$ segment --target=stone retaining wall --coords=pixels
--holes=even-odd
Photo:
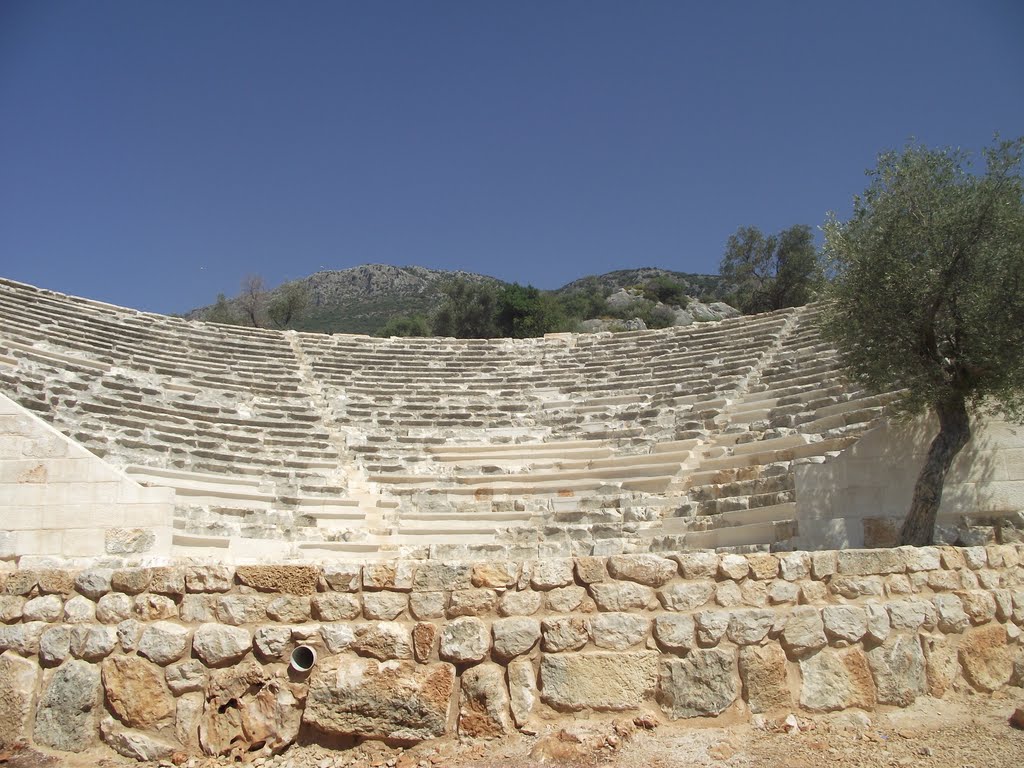
[[[300,735],[334,745],[362,737],[408,743],[455,733],[463,737],[489,737],[572,717],[628,712],[667,721],[703,717],[733,718],[909,705],[916,697],[969,689],[984,692],[1024,683],[1024,545],[966,548],[937,547],[741,555],[692,552],[669,556],[627,555],[514,563],[398,562],[361,565],[183,566],[0,571],[0,749],[28,740],[40,748],[78,752],[103,742],[122,754],[143,758],[166,757],[178,752],[222,754],[281,751]],[[290,654],[299,645],[310,645],[318,656],[309,674],[288,669]]]

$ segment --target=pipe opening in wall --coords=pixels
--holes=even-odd
[[[295,648],[292,652],[290,660],[290,665],[292,669],[298,672],[307,672],[312,669],[316,662],[316,651],[312,646],[302,645]]]

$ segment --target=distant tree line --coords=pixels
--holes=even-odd
[[[214,305],[204,313],[203,319],[209,322],[238,325],[260,328],[272,328],[283,329],[292,328],[310,303],[307,289],[299,283],[295,282],[285,284],[272,293],[266,288],[263,278],[258,275],[249,275],[242,281],[240,293],[232,302],[223,293],[219,294]]]

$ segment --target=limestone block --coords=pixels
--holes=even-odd
[[[953,688],[960,676],[960,669],[957,646],[941,635],[920,634],[920,638],[925,661],[925,671],[929,696],[940,698]]]
[[[901,595],[911,594],[920,590],[921,585],[915,586],[910,577],[906,574],[890,574],[884,578],[884,586],[886,594],[891,595]],[[925,583],[927,583],[927,576],[922,573],[914,573],[914,577],[925,577]]]
[[[762,581],[774,579],[779,575],[779,563],[778,558],[774,555],[766,553],[754,553],[746,556],[750,569],[750,574],[752,578]]]
[[[788,684],[787,661],[785,654],[779,646],[772,644],[761,646],[747,646],[740,649],[739,656],[739,671],[743,686],[743,695],[752,713],[766,713],[774,711],[790,711],[792,706],[791,695]]]
[[[866,627],[866,637],[875,643],[881,643],[885,641],[890,634],[891,624],[888,612],[884,605],[876,603],[868,603],[863,606],[865,611],[867,620]]]
[[[575,559],[575,569],[577,579],[583,584],[590,584],[603,581],[607,578],[606,565],[606,559],[601,557],[580,557]]]
[[[824,626],[819,609],[809,606],[801,606],[792,610],[785,622],[781,637],[782,642],[787,651],[795,657],[802,657],[819,650],[827,644],[827,638],[824,632]]]
[[[561,711],[577,711],[587,709],[603,711],[620,711],[636,709],[652,695],[657,685],[659,653],[650,651],[623,653],[606,652],[546,655],[542,657],[540,669],[540,687],[542,700],[554,709]]]
[[[26,601],[22,610],[22,621],[30,621],[55,622],[60,620],[63,614],[63,602],[59,596],[51,594],[32,598]]]
[[[455,675],[453,666],[445,663],[417,664],[407,661],[378,662],[373,660],[340,656],[327,659],[313,670],[310,680],[308,697],[302,719],[305,725],[329,735],[391,740],[408,743],[444,736],[447,730],[448,710],[454,689]]]
[[[471,565],[463,563],[455,563],[440,561],[427,561],[417,564],[413,581],[413,591],[446,592],[458,589],[466,589],[471,587]]]
[[[743,601],[743,594],[738,584],[733,581],[724,581],[717,584],[715,590],[715,603],[721,607],[728,608],[740,605]]]
[[[9,651],[5,651],[0,657],[0,711],[3,715],[0,719],[0,751],[8,751],[25,742],[28,732],[29,721],[32,711],[32,703],[39,672],[36,664]],[[57,627],[47,631],[52,632],[65,628]]]
[[[972,570],[979,570],[986,567],[988,563],[988,554],[984,546],[973,546],[971,547],[962,547],[960,551],[968,568]]]
[[[716,583],[709,581],[700,581],[670,585],[658,591],[657,595],[659,600],[666,610],[675,611],[689,611],[705,605],[716,591]]]
[[[966,567],[966,562],[962,551],[958,548],[947,546],[941,546],[937,548],[940,554],[941,566],[946,569],[954,570]]]
[[[477,588],[479,589],[456,590],[451,593],[447,614],[448,618],[456,618],[462,616],[486,616],[493,613],[497,605],[498,597],[495,590],[488,588]]]
[[[412,659],[413,653],[410,630],[402,623],[387,621],[380,621],[356,625],[355,636],[351,646],[359,655],[369,656],[382,661]]]
[[[809,553],[805,552],[791,552],[779,555],[780,570],[780,574],[782,578],[788,581],[795,581],[807,579],[811,576],[811,559]]]
[[[880,575],[905,572],[907,568],[905,549],[842,550],[837,553],[838,561],[838,570],[840,574],[857,576],[874,575]]]
[[[996,610],[996,604],[994,596],[989,591],[975,590],[968,590],[955,593],[962,603],[964,611],[968,616],[973,624],[977,625],[989,622],[995,618]]]
[[[730,641],[738,645],[750,645],[760,643],[768,634],[777,618],[774,611],[766,609],[741,609],[731,613],[727,629],[727,636]]]
[[[319,620],[330,622],[356,619],[363,613],[359,595],[340,592],[329,592],[315,595],[311,599],[311,609],[312,617]]]
[[[412,589],[415,566],[412,561],[397,561],[393,562],[369,563],[364,565],[362,571],[362,582],[364,589],[381,590],[408,591]]]
[[[644,609],[655,604],[655,592],[651,587],[631,582],[602,582],[591,584],[589,588],[592,596],[601,611],[628,611],[632,609]]]
[[[115,624],[130,617],[134,601],[130,596],[122,593],[109,593],[103,595],[97,600],[95,617],[102,623]]]
[[[894,635],[885,644],[872,648],[865,653],[872,673],[879,703],[905,707],[911,704],[918,696],[925,695],[927,688],[924,655],[916,636]]]
[[[23,607],[27,599],[17,595],[0,595],[0,623],[14,623],[20,621],[23,614]]]
[[[779,579],[769,582],[767,595],[769,604],[774,605],[781,605],[794,604],[799,601],[801,592],[800,588],[797,584]]]
[[[932,601],[936,609],[938,629],[946,634],[955,633],[963,633],[970,625],[970,618],[963,609],[963,604],[957,595],[941,594],[933,596]]]
[[[184,575],[186,591],[190,593],[225,592],[229,591],[234,586],[234,567],[220,565],[205,565],[201,566],[186,566]]]
[[[995,601],[996,607],[996,619],[1001,622],[1008,622],[1012,621],[1013,615],[1013,594],[1011,590],[1007,589],[997,589],[992,591],[992,595]]]
[[[165,683],[165,676],[160,668],[142,658],[135,656],[115,656],[105,660],[102,665],[102,679],[108,707],[123,723],[133,728],[154,729],[168,724],[174,719],[175,707],[173,698]]]
[[[4,585],[4,593],[10,595],[19,595],[23,596],[28,595],[37,588],[40,572],[29,569],[18,569],[8,573]]]
[[[676,562],[653,554],[633,554],[631,555],[616,555],[608,558],[607,567],[610,574],[614,578],[627,580],[653,587],[661,587],[678,574],[678,566]]]
[[[384,591],[380,592],[363,592],[363,613],[366,618],[375,620],[392,621],[404,613],[408,605],[408,594],[401,592]]]
[[[48,682],[37,706],[33,735],[34,741],[38,744],[62,751],[81,752],[93,746],[97,742],[99,714],[102,710],[100,690],[100,667],[83,661],[74,660],[66,662],[54,671]]]
[[[159,665],[167,665],[182,658],[189,646],[189,630],[185,627],[168,621],[160,621],[147,626],[143,631],[138,643],[138,653],[142,656]]]
[[[518,581],[520,574],[520,568],[518,563],[504,561],[476,563],[472,565],[471,580],[474,587],[504,589],[514,586]]]
[[[713,647],[723,638],[728,628],[730,614],[726,611],[703,611],[695,615],[697,643],[702,647]]]
[[[495,620],[492,625],[493,645],[493,652],[496,658],[503,661],[528,653],[539,641],[541,634],[541,629],[539,620],[526,617],[514,617]]]
[[[25,656],[33,655],[38,652],[41,636],[48,624],[44,622],[29,622],[25,623],[7,626],[0,626],[0,652],[11,650]]]
[[[431,659],[434,648],[434,643],[438,633],[437,628],[434,624],[427,622],[419,622],[413,627],[412,636],[414,657],[417,662],[422,663],[426,663]]]
[[[218,621],[235,626],[265,621],[267,617],[267,606],[265,597],[258,594],[224,594],[214,598],[214,614]]]
[[[114,570],[111,580],[111,587],[113,591],[134,595],[146,591],[152,581],[152,574],[149,568],[134,567]]]
[[[547,619],[541,622],[543,642],[543,651],[551,653],[556,653],[569,650],[578,650],[582,648],[590,641],[590,621],[581,617],[565,617],[553,619]]]
[[[891,601],[888,606],[892,628],[896,630],[903,630],[916,631],[920,628],[933,629],[937,622],[937,615],[935,607],[930,601],[919,599]]]
[[[310,598],[306,596],[283,595],[269,601],[266,607],[267,615],[270,619],[284,623],[301,623],[309,620],[311,616]]]
[[[824,583],[812,581],[810,582],[804,582],[799,585],[800,597],[799,602],[802,604],[811,604],[825,602],[828,598],[828,588]]]
[[[938,570],[942,567],[941,554],[939,547],[920,547],[906,546],[898,548],[894,551],[899,552],[904,561],[907,571],[914,572]]]
[[[84,623],[96,621],[97,604],[82,595],[75,595],[64,604],[64,616],[63,618],[65,623]]]
[[[41,663],[47,666],[54,666],[65,661],[70,654],[71,631],[69,626],[63,625],[46,628],[41,635],[39,645],[39,658]]]
[[[963,639],[959,647],[958,657],[966,679],[975,689],[986,692],[997,690],[1007,684],[1013,671],[1013,654],[1007,643],[1007,634],[1005,628],[998,624],[990,624],[969,632]]]
[[[152,551],[157,543],[157,537],[154,530],[145,528],[108,528],[103,531],[104,547],[104,552],[109,555],[130,555],[141,554]]]
[[[825,648],[799,661],[802,682],[800,698],[801,706],[812,711],[836,711],[854,707],[870,710],[874,708],[876,701],[876,693],[872,675],[863,651],[857,646],[841,649]]]
[[[867,613],[863,608],[852,605],[834,605],[824,607],[822,611],[822,617],[826,634],[835,644],[848,645],[859,642],[867,632]]]
[[[512,661],[508,666],[508,677],[511,713],[517,727],[522,728],[526,726],[538,698],[536,674],[532,661],[526,660]]]
[[[72,571],[61,569],[45,569],[37,572],[37,583],[41,594],[58,594],[66,597],[72,594],[75,590],[74,582],[76,574]]]
[[[557,613],[569,613],[576,610],[587,596],[586,589],[581,586],[574,585],[552,589],[544,593],[545,602],[548,610]]]
[[[170,691],[176,696],[181,696],[190,692],[203,690],[206,678],[206,671],[199,659],[189,659],[176,664],[171,664],[165,668],[165,681]]]
[[[817,551],[811,553],[811,571],[812,577],[816,580],[822,580],[837,573],[838,569],[838,559],[836,551]]]
[[[715,579],[719,569],[719,555],[713,552],[688,552],[672,556],[679,565],[683,576],[687,579]]]
[[[530,569],[530,583],[534,588],[543,590],[566,586],[574,582],[574,561],[566,558],[552,558],[550,559],[532,561],[529,565]]]
[[[120,755],[140,761],[157,761],[169,758],[181,749],[180,745],[169,739],[138,731],[118,725],[114,719],[108,716],[103,718],[100,724],[100,731],[103,741],[112,749]]]
[[[239,661],[249,652],[252,646],[252,638],[249,631],[240,627],[226,626],[214,623],[205,623],[197,627],[193,636],[192,647],[197,656],[208,666],[214,667]]]
[[[718,576],[723,579],[740,580],[747,577],[750,571],[750,567],[746,557],[736,554],[727,554],[720,556]]]
[[[116,628],[105,625],[72,625],[70,649],[73,656],[90,661],[97,661],[106,657],[113,651],[118,641]]]
[[[662,662],[659,680],[657,698],[667,716],[673,719],[717,715],[729,707],[735,700],[738,694],[734,654],[731,650],[717,649],[703,650],[697,649],[682,659],[667,659]]]
[[[635,614],[611,612],[596,615],[591,620],[591,633],[596,647],[612,650],[625,650],[645,642],[649,634],[651,623],[650,619]]]
[[[144,625],[134,619],[126,619],[116,625],[116,631],[117,639],[125,653],[130,653],[135,651],[141,638],[142,633],[144,629]]]
[[[466,670],[462,676],[458,723],[459,736],[466,738],[497,738],[514,730],[509,710],[510,706],[509,698],[505,686],[504,669],[496,664],[484,663]]]
[[[320,577],[320,567],[313,565],[243,565],[235,567],[235,575],[240,583],[263,592],[278,592],[292,595],[305,596],[314,594]]]
[[[324,585],[330,590],[341,592],[354,592],[358,590],[361,583],[361,567],[354,563],[333,563],[323,565],[321,575]]]
[[[876,576],[841,576],[833,576],[829,583],[830,590],[834,593],[851,600],[863,597],[883,595],[883,582],[881,578]]]
[[[325,646],[329,653],[338,653],[348,649],[355,641],[355,629],[353,625],[346,623],[325,623],[320,626],[319,632]]]
[[[80,593],[93,600],[98,600],[100,596],[111,591],[111,583],[113,570],[108,568],[92,568],[80,572],[75,580],[75,587]]]
[[[135,596],[133,602],[132,611],[135,616],[144,621],[154,621],[178,617],[178,607],[170,597],[156,594],[146,593]]]
[[[419,620],[444,617],[447,604],[447,593],[441,592],[412,592],[409,597],[409,609],[413,617]]]
[[[666,614],[655,617],[653,631],[654,637],[660,647],[670,652],[679,653],[690,650],[696,647],[696,640],[695,633],[696,625],[692,615]]]

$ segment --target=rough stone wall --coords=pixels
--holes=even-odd
[[[805,549],[892,546],[912,498],[914,485],[938,426],[936,418],[932,415],[907,422],[889,421],[866,432],[855,444],[825,464],[808,464],[795,468],[797,517],[800,535],[795,543]],[[997,418],[975,419],[972,423],[972,438],[957,456],[946,477],[935,542],[967,545],[1024,540],[1024,427]]]
[[[25,741],[56,750],[83,751],[102,741],[124,755],[157,759],[178,752],[234,753],[283,751],[299,735],[337,745],[352,736],[410,742],[451,734],[487,738],[572,714],[635,713],[668,721],[699,717],[742,718],[754,713],[818,712],[908,705],[917,697],[967,689],[984,692],[1024,683],[1024,545],[966,548],[938,547],[740,555],[706,552],[477,563],[429,561],[323,565],[139,567],[0,571],[0,749]],[[312,646],[318,658],[308,674],[288,669],[288,658],[299,645]]]
[[[168,554],[170,547],[175,492],[161,488],[145,488],[80,446],[4,395],[0,394],[0,528],[0,559],[26,555],[82,557]]]

